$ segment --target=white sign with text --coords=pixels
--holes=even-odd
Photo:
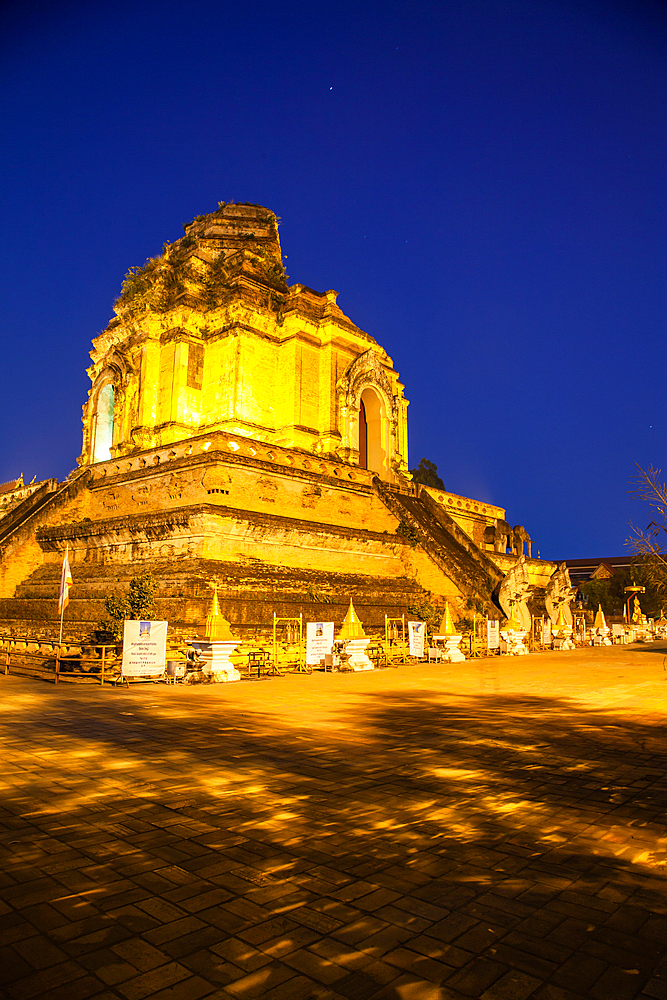
[[[334,622],[315,622],[306,624],[306,664],[311,666],[319,664],[328,655],[332,653],[334,637]]]
[[[166,664],[166,643],[168,623],[163,621],[141,621],[125,620],[124,627],[122,669],[122,677],[131,677],[154,676],[164,673]]]
[[[425,622],[415,621],[408,621],[409,649],[409,655],[413,656],[420,659],[424,657],[424,650],[426,627]]]
[[[487,649],[496,649],[500,647],[500,624],[498,620],[487,620]]]

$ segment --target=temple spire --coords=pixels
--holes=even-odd
[[[445,610],[440,624],[439,633],[441,635],[454,635],[458,633],[452,619],[449,603],[445,601]]]
[[[351,598],[349,608],[341,628],[339,639],[353,639],[366,637],[363,626],[354,608]]]
[[[213,641],[229,641],[235,638],[231,632],[230,623],[224,618],[220,612],[217,591],[217,583],[213,583],[213,596],[210,608],[203,627],[204,638]]]
[[[559,630],[566,629],[569,627],[566,619],[564,613],[564,603],[561,603],[559,607],[559,612],[558,619],[555,627]]]

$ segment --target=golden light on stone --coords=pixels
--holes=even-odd
[[[602,612],[601,604],[599,604],[594,623],[594,629],[603,629],[607,628],[607,624],[605,618],[603,610]]]
[[[362,392],[374,415],[369,426],[365,466],[389,483],[399,482],[399,474],[409,478],[407,448],[407,400],[391,359],[380,345],[341,312],[335,290],[320,293],[300,284],[288,286],[282,262],[277,220],[273,212],[261,206],[228,204],[186,226],[186,235],[165,248],[164,253],[127,276],[110,325],[94,342],[91,392],[84,417],[85,431],[80,464],[91,464],[157,447],[216,430],[360,464],[359,415]],[[168,273],[172,280],[165,285],[162,275]]]
[[[220,203],[218,209],[186,225],[186,235],[127,276],[110,324],[94,341],[79,471],[65,485],[49,479],[25,486],[22,478],[0,485],[0,519],[13,518],[17,505],[38,489],[46,501],[6,527],[14,538],[22,537],[20,553],[4,534],[0,568],[0,592],[7,623],[24,619],[22,588],[48,570],[52,596],[33,602],[36,613],[28,629],[41,635],[44,619],[51,621],[63,553],[68,544],[76,584],[65,622],[87,631],[88,590],[76,583],[87,564],[99,566],[96,588],[109,593],[136,573],[150,572],[159,583],[158,612],[186,624],[198,648],[239,644],[214,595],[208,616],[196,595],[196,582],[213,576],[230,581],[228,601],[236,608],[272,590],[294,605],[336,594],[355,593],[373,633],[385,621],[402,622],[412,603],[428,593],[459,608],[471,581],[486,600],[501,585],[500,604],[507,615],[517,594],[537,606],[546,592],[553,617],[570,580],[555,564],[519,555],[526,529],[511,528],[504,508],[422,485],[413,487],[408,467],[407,398],[388,352],[341,311],[335,291],[318,292],[301,284],[286,284],[275,214],[259,205]],[[403,533],[405,511],[393,487],[397,487],[441,527],[424,531],[416,548]],[[355,642],[354,668],[371,669],[359,650],[370,641],[351,603],[339,636],[346,647]],[[439,634],[450,658],[460,634],[447,604]],[[227,653],[210,648],[209,673],[232,675]],[[458,546],[463,532],[468,553],[463,563],[445,558],[450,534]],[[392,580],[382,612],[375,595]]]

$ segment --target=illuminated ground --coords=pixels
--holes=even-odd
[[[300,676],[214,687],[56,688],[34,680],[0,676],[3,741],[0,776],[0,996],[13,1000],[106,998],[178,1000],[311,997],[398,1000],[525,1000],[667,998],[667,784],[666,765],[667,643],[479,661],[448,667],[418,665],[369,674]]]

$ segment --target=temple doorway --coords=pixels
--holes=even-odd
[[[98,462],[110,459],[111,455],[110,451],[113,441],[114,413],[114,401],[115,393],[113,384],[108,383],[99,391],[95,419],[93,462]]]
[[[380,399],[374,390],[368,386],[361,394],[359,418],[359,450],[360,456],[359,465],[380,474],[383,468],[383,454],[381,438],[382,414],[382,408]]]
[[[366,469],[367,467],[367,421],[365,407],[363,401],[360,401],[359,414],[359,463],[360,467]]]

